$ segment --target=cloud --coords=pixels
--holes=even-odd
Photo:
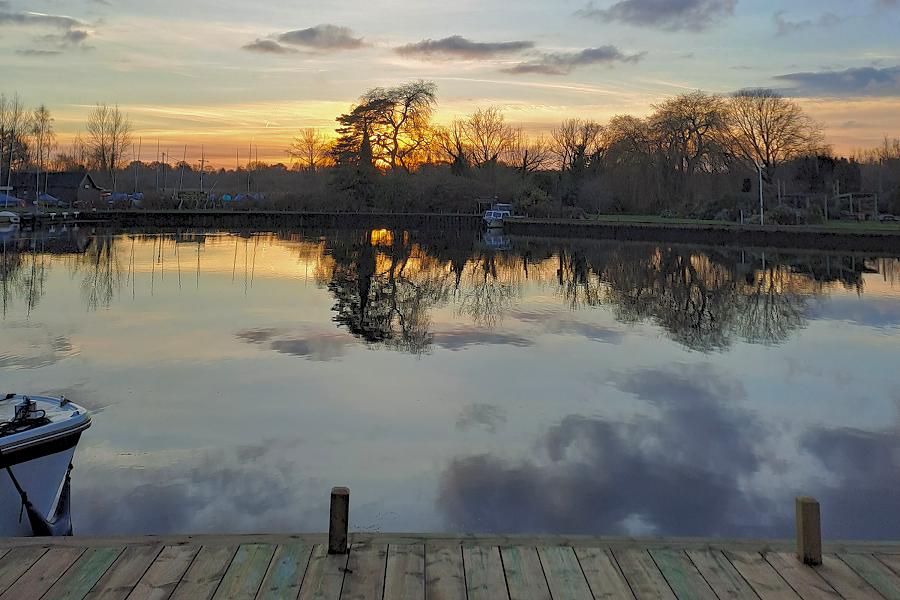
[[[406,56],[415,56],[428,59],[437,58],[459,58],[471,60],[483,59],[530,49],[535,46],[534,42],[528,41],[486,42],[475,42],[458,35],[435,40],[428,39],[415,43],[406,44],[395,49],[397,53]]]
[[[357,344],[352,336],[342,333],[301,331],[295,332],[289,330],[272,328],[270,329],[256,329],[240,331],[235,334],[237,338],[252,344],[267,345],[268,349],[283,354],[299,357],[318,362],[328,362],[339,358],[346,354],[347,350]]]
[[[258,39],[253,42],[240,47],[244,50],[257,53],[282,55],[289,54],[296,54],[298,50],[284,46],[273,40]]]
[[[505,411],[492,404],[478,403],[473,403],[465,407],[461,412],[457,419],[456,428],[462,431],[467,431],[476,427],[480,427],[491,433],[496,433],[498,426],[506,422],[507,418]]]
[[[40,40],[64,46],[77,46],[88,48],[82,45],[92,34],[87,30],[88,24],[73,17],[62,15],[55,15],[33,12],[10,12],[8,3],[0,3],[0,27],[9,26],[20,27],[24,26],[39,27],[60,30],[60,34],[48,34],[40,37]],[[36,49],[30,52],[26,50],[16,53],[29,56],[47,55],[47,51]]]
[[[791,85],[790,93],[797,95],[842,97],[847,96],[892,96],[900,94],[900,65],[890,67],[861,67],[842,70],[828,70],[816,72],[799,72],[775,76],[774,79]]]
[[[437,347],[453,351],[461,350],[471,346],[494,345],[504,345],[520,347],[533,346],[533,341],[518,335],[474,328],[457,328],[451,330],[434,332],[432,341]]]
[[[354,32],[349,28],[328,24],[322,24],[314,27],[286,32],[277,36],[276,40],[282,44],[298,46],[318,51],[333,51],[355,49],[365,46],[363,39],[355,36]]]
[[[611,45],[589,48],[578,52],[566,53],[547,53],[536,59],[519,63],[502,71],[513,74],[526,74],[565,75],[577,68],[586,66],[599,64],[611,66],[617,63],[638,63],[647,53],[631,54],[625,54],[616,47]]]
[[[776,27],[776,36],[781,37],[800,32],[812,28],[823,28],[835,26],[841,23],[841,18],[832,12],[826,12],[815,19],[807,19],[796,21],[790,21],[785,18],[786,11],[778,11],[772,16]]]
[[[21,329],[21,333],[17,332],[18,327],[14,325],[5,325],[10,328],[5,332],[7,341],[4,349],[0,349],[0,370],[9,369],[35,369],[50,366],[80,353],[80,349],[74,346],[69,337],[62,335],[55,335],[41,327],[25,327]]]
[[[733,14],[737,0],[621,0],[606,8],[597,8],[591,3],[576,13],[580,17],[610,22],[619,22],[637,26],[645,26],[670,31],[689,30],[698,31],[706,29],[725,18]]]
[[[29,49],[22,49],[14,51],[18,55],[28,57],[37,57],[54,56],[62,54],[61,50],[30,49]]]

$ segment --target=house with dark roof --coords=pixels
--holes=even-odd
[[[104,189],[97,185],[89,173],[81,171],[69,171],[71,172],[40,173],[40,183],[38,189],[38,176],[34,173],[23,173],[13,174],[11,178],[11,189],[8,193],[25,201],[30,205],[40,196],[48,195],[68,205],[73,205],[77,202],[83,205],[95,206],[99,205]]]

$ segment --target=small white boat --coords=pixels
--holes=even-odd
[[[507,210],[497,210],[491,209],[484,213],[483,219],[489,229],[498,229],[503,228],[505,219],[511,217],[511,212]]]
[[[69,475],[76,446],[83,431],[91,425],[91,419],[85,409],[64,399],[10,394],[0,399],[0,537],[27,536],[72,535],[69,495]]]
[[[20,216],[16,213],[9,211],[0,211],[0,225],[16,225],[20,223]]]

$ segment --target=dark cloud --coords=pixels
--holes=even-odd
[[[282,33],[275,38],[282,44],[299,46],[319,51],[330,51],[356,49],[364,45],[363,39],[355,36],[354,32],[349,28],[328,24],[322,24],[314,27]]]
[[[279,55],[292,54],[296,54],[298,50],[284,46],[275,41],[271,40],[258,39],[253,42],[242,46],[242,49],[247,51],[264,54],[274,54]]]
[[[900,94],[900,66],[880,67],[867,67],[851,68],[837,71],[799,72],[775,76],[774,78],[791,86],[790,93],[797,95],[824,96],[891,96]]]
[[[474,403],[464,407],[457,419],[456,425],[457,429],[465,431],[478,427],[480,427],[491,433],[495,433],[499,425],[505,423],[507,418],[505,411],[492,404],[478,403]]]
[[[394,50],[401,55],[428,58],[443,58],[482,59],[528,50],[534,47],[534,42],[528,41],[486,42],[475,42],[458,35],[435,40],[428,39],[398,47]]]
[[[91,35],[87,30],[88,24],[73,17],[32,12],[12,12],[7,3],[0,3],[0,27],[6,26],[23,27],[21,26],[40,27],[58,30],[62,33],[41,36],[39,40],[62,46],[77,46],[88,48],[82,45]],[[44,49],[24,50],[16,52],[21,55],[30,56],[48,55],[54,51]]]
[[[670,31],[685,30],[699,31],[707,28],[733,14],[737,0],[621,0],[606,8],[597,8],[592,3],[577,12],[578,16],[610,22],[619,22],[637,26],[646,26]]]
[[[348,348],[357,344],[352,336],[341,333],[305,331],[296,331],[270,328],[272,329],[256,329],[240,331],[235,334],[237,338],[252,344],[265,345],[269,349],[279,353],[305,358],[314,361],[325,362],[337,359],[345,355]]]
[[[531,533],[632,534],[635,530],[670,535],[787,535],[791,529],[789,511],[779,512],[772,502],[743,483],[762,468],[768,433],[754,416],[736,406],[745,393],[739,383],[722,379],[709,366],[675,372],[646,370],[618,378],[617,386],[656,407],[656,415],[615,422],[577,416],[568,417],[545,433],[538,447],[539,458],[514,462],[487,455],[455,459],[442,474],[438,504],[452,530]]]
[[[520,63],[511,67],[504,69],[504,72],[515,74],[529,74],[564,75],[580,67],[599,64],[610,66],[619,63],[635,63],[641,60],[647,53],[631,54],[625,54],[616,47],[611,45],[594,48],[588,48],[579,52],[565,53],[547,53],[536,59]]]
[[[475,328],[459,328],[450,330],[434,332],[432,340],[435,345],[441,348],[454,351],[464,349],[471,346],[494,345],[507,345],[521,347],[533,346],[533,340],[514,334]]]
[[[805,19],[796,21],[792,21],[785,18],[786,11],[779,11],[774,14],[773,19],[776,29],[776,36],[781,37],[813,28],[822,28],[836,26],[842,21],[836,14],[830,12],[826,12],[814,19]]]

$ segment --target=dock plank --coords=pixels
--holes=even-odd
[[[354,544],[351,548],[341,595],[341,600],[381,600],[384,589],[388,546],[384,544]]]
[[[237,550],[237,545],[219,545],[213,546],[205,545],[200,550],[172,594],[170,600],[210,600],[216,591]]]
[[[302,583],[299,600],[340,600],[341,591],[348,562],[348,555],[329,555],[327,545],[316,544],[313,549],[304,579]]]
[[[275,545],[265,544],[246,544],[239,547],[218,588],[213,596],[214,600],[252,600],[256,597],[276,549]]]
[[[307,567],[312,549],[309,544],[299,543],[289,543],[278,546],[258,593],[257,600],[293,600],[298,596]]]
[[[161,546],[141,546],[127,546],[109,569],[92,588],[86,596],[85,600],[124,600],[162,550]]]
[[[708,550],[691,550],[686,553],[720,600],[758,600],[758,596],[726,557],[720,551]]]
[[[390,544],[388,549],[387,566],[383,600],[425,600],[425,544]]]
[[[619,599],[634,600],[634,596],[629,585],[617,563],[608,549],[580,547],[575,548],[575,552],[594,598],[598,600],[608,600]]]
[[[466,587],[461,545],[457,544],[453,545],[441,545],[427,544],[425,552],[425,571],[426,599],[431,600],[466,600]]]
[[[758,595],[766,600],[797,600],[799,597],[787,583],[763,557],[759,552],[727,551],[725,554],[735,568],[744,578]]]
[[[537,551],[553,598],[565,598],[573,600],[593,600],[593,596],[581,568],[573,548],[566,546],[540,546]]]
[[[41,598],[57,581],[81,556],[85,552],[85,548],[79,547],[64,547],[62,548],[52,548],[46,552],[0,596],[0,600],[19,600],[31,598]]]
[[[717,596],[699,571],[683,551],[662,549],[650,551],[651,556],[671,588],[678,598],[688,598],[700,600],[717,600]]]
[[[129,600],[166,600],[172,595],[176,587],[200,550],[199,546],[165,546],[141,578],[127,598]]]
[[[900,554],[889,554],[879,553],[875,555],[877,559],[886,565],[897,574],[900,575]]]
[[[888,600],[900,600],[900,577],[872,555],[867,554],[843,553],[838,556],[870,585]]]
[[[13,549],[6,553],[0,560],[0,595],[14,583],[40,559],[48,550],[46,547],[26,547]]]
[[[834,555],[824,554],[822,565],[815,567],[816,571],[846,600],[883,600],[882,596],[875,591],[868,583],[843,561]]]
[[[786,553],[771,552],[764,555],[766,560],[793,589],[796,593],[806,600],[818,599],[829,600],[840,600],[840,597],[830,584],[826,581],[812,568],[804,564],[794,555]]]
[[[540,559],[536,548],[527,546],[506,546],[500,548],[501,558],[510,600],[552,600],[550,592]]]
[[[652,559],[648,551],[637,549],[623,549],[612,552],[622,572],[629,584],[637,600],[675,600],[676,596]]]
[[[43,598],[47,600],[84,600],[87,594],[104,575],[124,550],[123,546],[117,547],[103,547],[89,548],[82,555],[48,591]]]
[[[502,566],[499,547],[464,544],[463,549],[463,563],[466,587],[466,595],[469,600],[497,600],[509,598]]]

